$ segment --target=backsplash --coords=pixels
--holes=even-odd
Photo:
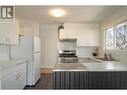
[[[58,42],[58,50],[75,50],[76,48],[76,42]]]
[[[86,56],[86,58],[91,57],[93,57],[92,53],[96,51],[95,50],[99,47],[94,47],[90,46],[92,47],[88,46],[84,47],[86,46],[82,47],[78,47],[76,48],[77,52],[77,56],[81,58],[85,58]]]
[[[79,47],[76,46],[76,42],[58,42],[58,50],[76,50],[76,55],[81,58],[84,58],[93,57],[92,53],[96,51],[95,50],[99,47],[95,46],[85,46],[81,47],[77,46]]]
[[[104,57],[104,53],[106,52],[107,53],[111,53],[112,58],[114,58],[114,59],[122,61],[127,62],[127,57],[126,59],[127,54],[127,50],[123,50],[121,51],[102,51],[101,56]]]
[[[0,44],[0,61],[4,60],[8,60],[9,58],[9,45],[6,45]]]

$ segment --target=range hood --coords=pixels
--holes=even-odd
[[[59,39],[60,42],[76,42],[77,39]]]
[[[66,29],[64,28],[64,25],[61,25],[58,27],[58,37],[60,42],[76,42],[77,39],[76,39],[76,37],[75,37],[76,35],[74,37],[73,36],[70,36],[71,35],[73,34],[74,35],[74,33],[72,33],[72,31],[75,31],[73,29]],[[69,35],[69,37],[67,37]],[[71,31],[71,32],[70,31]],[[70,33],[69,33],[70,32]]]

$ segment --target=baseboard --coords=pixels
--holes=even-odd
[[[53,69],[51,68],[41,68],[41,73],[53,73]]]

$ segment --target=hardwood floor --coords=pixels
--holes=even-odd
[[[46,89],[44,90],[49,89],[53,89],[53,74],[51,73],[43,73],[42,72],[41,77],[37,84],[33,87],[25,87],[26,90],[31,90],[29,89],[34,90],[32,89],[39,90],[43,89],[41,90]]]

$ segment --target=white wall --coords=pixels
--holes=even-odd
[[[110,27],[119,23],[122,21],[126,20],[127,18],[127,7],[126,7],[119,9],[119,10],[111,15],[112,16],[106,17],[108,18],[104,20],[101,24],[101,51],[102,49],[101,55],[103,56],[105,51],[103,50],[104,36],[104,29],[108,27]],[[112,57],[114,57],[116,59],[120,60],[127,61],[127,57],[126,59],[127,55],[127,50],[123,50],[125,51],[111,51],[112,55]]]
[[[41,67],[44,68],[53,68],[58,61],[58,53],[57,46],[58,38],[58,34],[57,30],[58,32],[57,28],[58,29],[57,25],[41,25],[40,27],[40,31],[41,45]]]

